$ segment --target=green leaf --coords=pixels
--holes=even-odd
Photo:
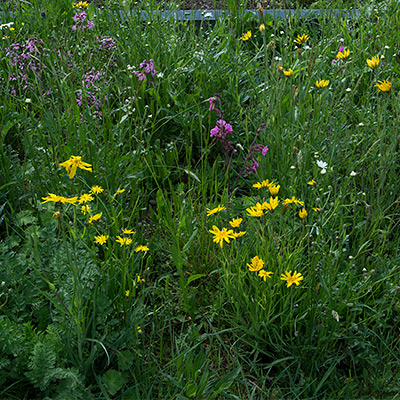
[[[118,371],[113,370],[109,370],[106,374],[104,374],[102,378],[103,382],[107,387],[110,393],[114,395],[115,394],[122,388],[124,381],[122,373]]]
[[[187,283],[188,285],[193,281],[203,277],[207,276],[207,274],[194,274],[196,275],[192,275],[188,278]]]

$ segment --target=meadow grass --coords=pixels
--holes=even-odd
[[[0,398],[11,399],[327,399],[398,398],[400,377],[399,334],[400,289],[399,256],[399,73],[400,51],[398,37],[400,7],[396,1],[359,4],[360,15],[348,20],[333,17],[276,19],[239,13],[245,5],[236,5],[238,14],[212,23],[162,19],[149,11],[166,8],[164,3],[142,2],[135,7],[150,14],[146,21],[132,11],[131,1],[104,1],[102,6],[33,0],[13,2],[13,13],[1,13],[0,74],[2,93],[0,108],[0,284]]]

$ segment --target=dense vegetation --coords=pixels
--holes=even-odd
[[[399,391],[400,238],[399,143],[399,2],[369,3],[356,17],[347,20],[331,15],[310,18],[293,15],[286,20],[252,15],[199,22],[161,19],[153,10],[164,5],[142,2],[138,8],[148,11],[148,20],[141,20],[128,1],[94,4],[38,1],[16,1],[13,13],[1,14],[0,67],[1,94],[0,111],[0,397],[6,399],[211,399],[215,398],[252,399],[397,398]]]

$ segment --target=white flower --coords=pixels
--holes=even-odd
[[[26,98],[25,101],[25,103],[31,103],[31,99],[30,98]]]
[[[209,12],[204,14],[204,18],[209,18],[213,16],[213,14]]]
[[[334,319],[338,322],[339,322],[339,314],[334,310],[332,310],[332,315]]]
[[[325,169],[326,168],[328,164],[327,163],[320,160],[317,160],[317,166],[321,168],[321,169]]]
[[[357,125],[361,127],[364,126],[364,123],[361,122]]]
[[[280,34],[284,34],[284,31],[280,31]]]
[[[320,173],[324,175],[325,173],[326,175],[326,169],[322,169]]]
[[[351,88],[347,88],[346,91],[347,92],[351,92]]]
[[[290,168],[291,170],[292,168],[292,170],[296,168],[293,164]]]
[[[355,171],[351,171],[350,176],[356,176],[357,174]]]
[[[380,57],[380,59],[384,59],[386,57],[382,54]]]
[[[163,73],[161,72],[160,71],[157,75],[158,78],[162,78],[163,77]]]
[[[385,49],[390,49],[390,46],[386,45],[385,44]]]

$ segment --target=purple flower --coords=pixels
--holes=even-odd
[[[268,148],[269,147],[265,146],[264,147],[262,151],[262,155],[265,156],[267,154]]]

